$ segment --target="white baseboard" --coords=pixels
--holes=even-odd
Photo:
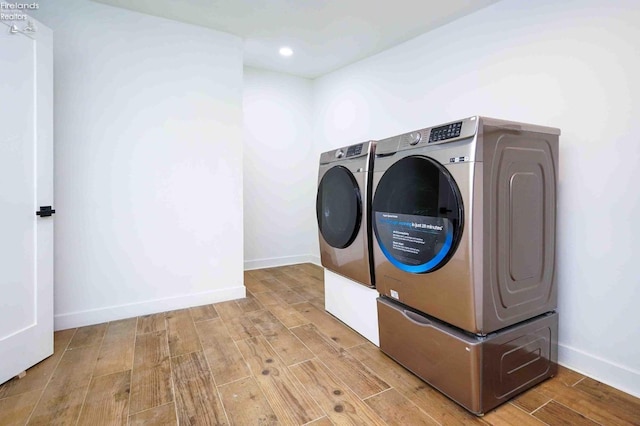
[[[280,257],[274,258],[251,260],[244,260],[244,270],[250,270],[276,267],[283,266],[304,263],[313,263],[320,266],[320,260],[319,256],[309,255],[301,255]]]
[[[101,323],[155,313],[197,306],[242,298],[246,297],[246,290],[244,286],[238,286],[199,293],[146,301],[77,312],[58,314],[54,316],[54,327],[55,331]]]
[[[309,262],[314,264],[318,266],[322,266],[320,257],[315,255],[309,255]]]
[[[594,355],[566,345],[558,344],[558,359],[560,364],[578,372],[636,397],[640,397],[640,372],[622,365],[617,364]]]

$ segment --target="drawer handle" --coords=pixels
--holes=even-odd
[[[425,327],[426,326],[430,326],[433,324],[428,319],[420,315],[413,312],[407,310],[403,310],[403,315],[410,321],[416,324],[417,325]]]

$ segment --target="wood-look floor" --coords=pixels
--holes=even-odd
[[[56,332],[54,355],[29,370],[25,378],[12,380],[0,386],[0,425],[183,425],[198,424],[273,425],[329,425],[333,424],[392,425],[484,424],[499,425],[640,425],[640,400],[568,369],[561,367],[558,375],[480,418],[470,414],[388,358],[373,345],[324,311],[323,273],[316,265],[304,264],[247,272],[245,276],[248,298]]]

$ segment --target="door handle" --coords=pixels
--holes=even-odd
[[[48,217],[54,214],[55,212],[55,210],[50,206],[40,206],[40,210],[36,212],[36,216],[37,215],[41,217]]]

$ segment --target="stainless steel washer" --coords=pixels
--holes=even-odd
[[[373,182],[372,225],[375,234],[374,257],[377,290],[382,295],[377,302],[381,350],[473,413],[482,414],[556,373],[558,324],[555,257],[556,197],[559,129],[478,117],[472,117],[378,141]]]
[[[373,182],[372,223],[375,235],[374,257],[377,288],[381,294],[471,333],[483,335],[555,309],[557,304],[555,256],[556,196],[558,158],[558,129],[480,117],[472,117],[378,141]]]

